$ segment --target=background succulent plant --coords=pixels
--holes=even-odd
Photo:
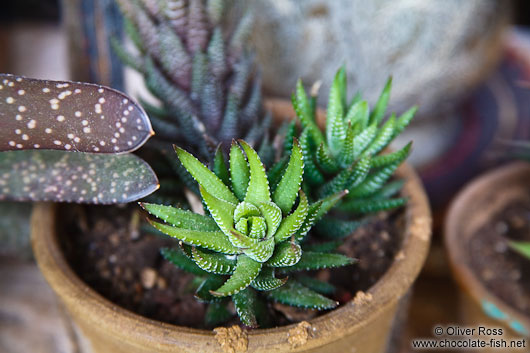
[[[149,120],[143,109],[121,92],[105,87],[86,83],[40,80],[0,73],[0,152],[0,175],[0,200],[35,201],[45,200],[96,203],[115,203],[136,200],[158,189],[158,181],[151,168],[143,161],[134,155],[125,153],[137,149],[153,134]]]
[[[143,74],[148,88],[162,103],[161,107],[144,104],[151,117],[158,139],[185,145],[204,162],[212,160],[216,147],[221,143],[228,147],[232,138],[243,138],[254,147],[261,141],[265,141],[259,152],[266,165],[273,156],[267,133],[271,119],[265,116],[261,102],[260,76],[253,70],[253,57],[245,48],[245,41],[250,31],[251,17],[245,14],[234,28],[222,23],[225,13],[225,2],[220,0],[163,0],[117,0],[125,17],[126,31],[138,50],[138,55],[130,54],[115,40],[114,46],[124,62]],[[170,150],[171,144],[165,144],[166,149]]]
[[[338,211],[343,211],[348,214],[361,214],[395,208],[404,204],[406,199],[393,196],[399,191],[402,185],[401,181],[389,181],[396,169],[409,155],[411,143],[395,152],[385,154],[381,153],[399,133],[409,124],[418,108],[414,107],[398,117],[394,114],[384,120],[391,89],[391,79],[389,79],[374,108],[370,111],[368,103],[358,93],[351,99],[347,98],[346,73],[343,66],[336,74],[329,96],[325,130],[321,131],[316,122],[316,92],[308,97],[300,80],[297,84],[296,89],[292,96],[292,103],[302,126],[300,137],[300,143],[304,152],[304,181],[303,188],[311,201],[323,198],[345,189],[349,192],[337,207]],[[343,221],[336,218],[326,217],[315,227],[320,233],[337,237],[349,235],[360,223],[351,220]],[[285,144],[288,150],[296,133],[294,121],[287,130]]]
[[[170,261],[181,268],[204,278],[196,293],[197,299],[211,303],[206,319],[212,324],[228,316],[224,298],[230,297],[242,322],[249,327],[267,326],[263,297],[289,305],[320,310],[333,308],[338,304],[317,292],[329,291],[331,286],[315,280],[298,280],[286,277],[287,273],[353,264],[354,260],[343,255],[320,251],[318,246],[305,251],[300,244],[314,223],[334,205],[345,193],[340,192],[313,203],[309,202],[304,192],[300,189],[304,168],[302,150],[295,138],[286,168],[280,179],[272,185],[265,168],[256,151],[247,142],[232,143],[228,168],[224,160],[218,160],[213,171],[198,161],[194,156],[177,147],[178,159],[199,185],[201,196],[208,215],[201,215],[169,206],[142,203],[143,207],[151,214],[161,219],[166,223],[151,222],[156,229],[181,241],[180,249],[164,249],[162,253]],[[217,153],[218,159],[222,159],[222,153]]]
[[[510,247],[517,252],[530,260],[530,242],[510,242]]]

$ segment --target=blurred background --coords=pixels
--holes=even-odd
[[[297,79],[301,77],[308,86],[324,78],[320,103],[324,104],[333,74],[342,63],[347,67],[349,92],[360,90],[371,103],[375,101],[389,74],[394,78],[390,109],[400,112],[415,104],[419,105],[418,117],[397,143],[414,140],[414,151],[410,160],[418,170],[427,189],[435,217],[435,230],[431,254],[413,295],[407,332],[409,337],[430,337],[432,325],[459,321],[455,309],[455,289],[449,277],[440,234],[440,225],[449,201],[463,185],[477,174],[504,163],[510,154],[505,141],[530,139],[530,91],[527,83],[530,78],[530,5],[529,1],[479,0],[382,0],[374,1],[350,0],[231,0],[258,13],[252,38],[258,63],[262,66],[265,93],[272,97],[289,97]],[[140,90],[137,76],[124,69],[112,52],[108,39],[112,36],[121,36],[121,19],[113,0],[8,0],[3,2],[0,14],[0,72],[40,78],[95,82],[126,91],[134,96]],[[0,352],[83,352],[82,343],[75,341],[73,330],[31,260],[28,223],[30,205],[0,203]],[[401,351],[407,352],[408,341],[404,340]]]

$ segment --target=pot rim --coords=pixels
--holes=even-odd
[[[56,220],[56,205],[49,203],[37,203],[34,207],[31,221],[32,245],[37,262],[45,278],[63,301],[74,302],[68,307],[89,320],[94,320],[93,324],[137,346],[149,344],[159,347],[170,346],[183,341],[203,341],[211,347],[218,345],[213,330],[205,330],[173,325],[146,318],[114,304],[84,283],[69,266],[58,244],[55,224]],[[373,298],[369,301],[358,300],[356,305],[353,300],[327,313],[308,321],[313,331],[313,337],[301,348],[306,349],[321,346],[347,335],[377,318],[379,314],[395,304],[408,290],[419,274],[429,250],[431,233],[431,216],[428,201],[420,179],[412,167],[405,163],[397,169],[397,175],[405,180],[403,194],[410,199],[405,208],[405,221],[403,241],[392,264],[382,277],[367,291]],[[299,324],[295,323],[290,325],[266,329],[247,330],[249,352],[256,347],[265,347],[273,351],[287,344],[288,332]],[[124,332],[123,327],[134,327],[134,334]],[[95,310],[100,314],[95,318],[89,314]],[[286,108],[288,103],[274,100],[276,104],[283,104]]]
[[[476,203],[479,195],[483,194],[482,190],[493,190],[494,194],[502,190],[499,186],[503,180],[521,174],[530,175],[530,164],[525,162],[514,162],[497,168],[483,174],[477,177],[467,184],[456,196],[451,203],[449,209],[445,222],[444,229],[444,237],[446,250],[452,273],[460,287],[478,303],[482,308],[483,303],[492,303],[499,309],[509,317],[525,324],[526,327],[530,327],[530,317],[521,314],[514,308],[487,289],[474,273],[467,261],[467,254],[466,249],[463,245],[463,238],[460,231],[461,226],[465,219],[471,204]]]

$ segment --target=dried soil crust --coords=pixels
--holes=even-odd
[[[165,246],[177,246],[176,240],[162,237],[139,231],[138,226],[138,209],[135,205],[123,208],[100,206],[67,206],[58,213],[64,215],[60,239],[68,261],[80,278],[99,293],[116,304],[146,317],[167,323],[196,328],[207,328],[204,323],[205,305],[197,301],[193,296],[195,284],[192,276],[169,263],[160,256],[159,249]],[[368,290],[387,270],[396,257],[399,261],[400,254],[396,252],[402,242],[404,223],[403,211],[397,211],[390,213],[381,213],[373,217],[364,225],[346,239],[339,251],[360,260],[356,265],[339,269],[315,271],[310,275],[332,282],[338,289],[334,298],[342,304],[350,300],[357,292]],[[269,307],[270,312],[276,326],[286,325],[293,322],[307,320],[319,314],[313,311],[300,310],[275,304]],[[238,324],[236,317],[226,325]]]
[[[493,212],[485,223],[474,231],[465,245],[468,249],[470,267],[486,288],[508,304],[523,314],[530,316],[530,261],[519,255],[508,247],[508,240],[530,241],[530,190],[522,190],[514,199],[505,201],[503,206]]]

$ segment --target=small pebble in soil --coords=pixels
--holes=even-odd
[[[505,222],[501,221],[496,223],[495,228],[496,232],[503,235],[507,233],[508,229],[508,225]]]
[[[495,251],[499,253],[505,253],[508,247],[506,242],[501,240],[501,241],[496,242],[494,246]]]
[[[157,272],[152,268],[144,268],[141,272],[141,282],[144,288],[147,289],[152,289],[155,284],[157,280]]]

